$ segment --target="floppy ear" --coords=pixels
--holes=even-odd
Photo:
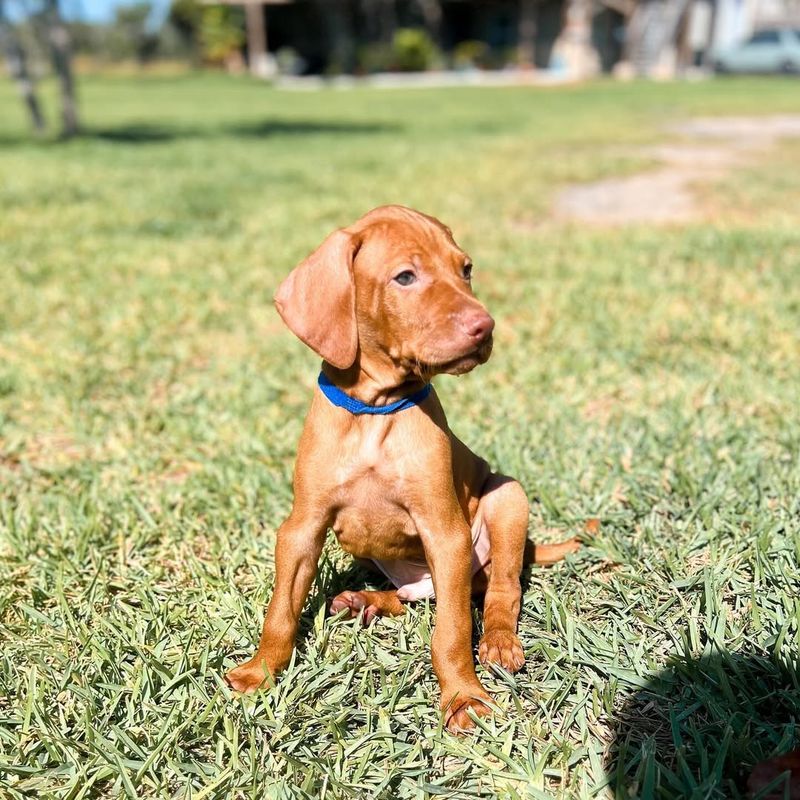
[[[355,289],[353,275],[353,261],[357,247],[355,237],[343,230],[338,230],[327,237],[323,243],[291,272],[278,288],[274,300],[279,314],[292,332],[326,361],[340,369],[349,368],[356,359],[358,343],[355,309]]]

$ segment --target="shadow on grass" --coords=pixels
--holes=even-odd
[[[36,144],[57,145],[70,141],[93,140],[112,143],[143,145],[195,139],[236,138],[266,138],[276,136],[356,135],[398,132],[402,126],[392,123],[361,121],[343,122],[339,121],[288,119],[266,119],[244,122],[233,122],[215,126],[182,126],[178,124],[166,124],[142,122],[134,122],[105,127],[86,127],[73,139],[47,138],[38,139],[22,134],[0,134],[0,147]]]
[[[797,746],[800,729],[800,690],[796,665],[784,665],[767,656],[756,654],[717,653],[697,659],[677,658],[647,686],[631,696],[616,713],[607,768],[615,798],[716,798],[728,800],[751,797],[761,800],[800,797],[789,790],[784,794],[787,777],[778,778],[778,786],[764,787],[752,796],[748,791],[748,777],[755,763],[783,754]]]

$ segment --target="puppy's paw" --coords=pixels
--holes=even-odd
[[[374,605],[370,604],[367,596],[364,592],[352,591],[344,591],[335,597],[332,601],[329,610],[331,615],[335,615],[342,611],[347,611],[350,619],[356,618],[363,609],[363,624],[368,625],[374,617],[379,616],[379,609]]]
[[[446,727],[450,733],[457,734],[467,733],[475,728],[475,722],[469,714],[470,708],[477,717],[484,717],[491,714],[492,710],[489,704],[492,699],[483,691],[470,694],[460,693],[454,697],[444,710]]]
[[[230,686],[235,690],[244,693],[252,693],[260,688],[268,686],[270,678],[264,664],[263,660],[256,661],[255,658],[231,670],[225,675],[225,679]]]
[[[521,669],[525,662],[524,653],[519,639],[515,633],[507,630],[492,630],[485,632],[479,644],[478,657],[481,664],[488,668],[495,663],[510,673],[514,673]]]

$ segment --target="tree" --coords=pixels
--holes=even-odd
[[[79,130],[78,116],[74,81],[71,64],[71,53],[69,32],[60,14],[57,0],[43,0],[43,4],[31,15],[33,27],[48,49],[52,65],[60,86],[62,128],[61,135],[66,138],[75,135]],[[0,47],[3,51],[11,76],[16,82],[29,113],[35,130],[39,132],[45,129],[45,121],[35,91],[34,83],[29,72],[27,54],[15,28],[11,26],[4,9],[4,0],[0,0]]]
[[[26,51],[16,32],[5,15],[3,0],[0,0],[0,48],[4,55],[10,76],[16,82],[21,97],[28,111],[34,129],[38,134],[45,130],[45,122],[35,90],[35,84],[28,70]]]
[[[423,17],[426,27],[432,38],[435,42],[440,44],[440,32],[443,14],[441,4],[439,0],[416,0]]]
[[[682,21],[689,8],[689,0],[671,0],[671,2],[654,2],[650,0],[641,0],[632,6],[626,29],[626,58],[631,63],[636,74],[640,76],[651,76],[658,68],[665,56],[676,43]],[[665,68],[675,69],[674,57],[673,63]]]
[[[519,58],[521,66],[532,67],[536,64],[536,51],[537,17],[536,0],[520,0],[518,32],[519,38]]]
[[[206,61],[213,64],[232,64],[245,40],[243,16],[241,9],[226,5],[205,6],[202,11],[198,33],[203,56]]]
[[[116,7],[114,23],[109,29],[107,36],[109,37],[112,57],[134,57],[141,65],[153,58],[158,48],[158,36],[149,29],[149,21],[153,6],[148,2],[135,2],[134,4]]]
[[[45,0],[45,9],[43,17],[45,23],[46,37],[49,46],[52,64],[60,85],[62,128],[62,136],[69,137],[78,133],[79,127],[74,81],[71,63],[71,53],[69,32],[60,14],[57,0]]]

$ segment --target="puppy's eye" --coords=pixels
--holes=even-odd
[[[409,270],[407,270],[400,273],[394,277],[394,281],[403,286],[407,286],[415,282],[417,278],[416,277],[415,273]]]
[[[464,265],[462,272],[463,278],[468,281],[470,281],[472,276],[472,268],[473,266],[470,262]]]

